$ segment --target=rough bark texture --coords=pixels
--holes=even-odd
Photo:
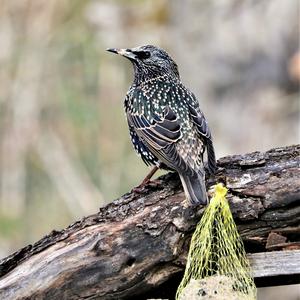
[[[99,213],[89,216],[61,231],[53,231],[35,244],[26,247],[0,261],[0,299],[134,299],[145,299],[155,296],[171,298],[176,288],[176,279],[184,268],[190,237],[203,212],[203,207],[186,207],[180,181],[176,174],[168,174],[160,178],[161,184],[156,187],[146,187],[143,194],[129,193],[100,209]],[[265,153],[256,152],[244,155],[229,156],[218,160],[218,173],[207,181],[208,187],[217,182],[224,182],[229,190],[228,198],[241,235],[249,252],[265,251],[268,236],[272,231],[287,238],[286,243],[299,241],[300,207],[299,165],[300,145],[273,149]]]

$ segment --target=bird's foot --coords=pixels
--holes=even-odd
[[[155,187],[155,188],[161,185],[162,185],[162,180],[157,179],[153,179],[155,180],[148,181],[147,185],[151,187]]]
[[[141,194],[145,191],[145,187],[140,185],[136,187],[134,187],[131,191],[132,193]]]
[[[146,191],[144,190],[148,187],[156,188],[162,184],[162,181],[158,179],[153,179],[155,180],[146,179],[148,180],[144,180],[141,184],[136,187],[135,186],[132,190],[132,192],[136,193],[141,194]]]
[[[132,192],[140,194],[144,192],[145,191],[145,187],[148,183],[149,181],[150,183],[150,179],[145,179],[141,182],[142,183],[132,189]]]

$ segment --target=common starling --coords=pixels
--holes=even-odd
[[[209,173],[214,173],[216,169],[216,163],[213,144],[209,128],[195,95],[181,83],[177,65],[167,52],[157,47],[149,45],[128,49],[107,49],[107,51],[119,54],[127,58],[132,62],[134,70],[134,81],[127,93],[124,103],[131,139],[135,149],[146,164],[155,166],[151,175],[159,168],[168,169],[178,172],[188,201],[193,205],[207,203],[207,197],[205,183],[205,171],[203,157],[205,150],[207,151],[207,169]]]

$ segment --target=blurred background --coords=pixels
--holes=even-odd
[[[178,63],[182,80],[198,97],[201,107],[208,119],[214,137],[217,157],[299,143],[299,92],[300,70],[299,33],[299,2],[295,0],[244,1],[236,0],[153,0],[91,1],[69,0],[0,0],[0,258],[28,243],[32,243],[53,229],[61,229],[80,217],[95,212],[102,206],[123,194],[139,183],[148,170],[134,152],[130,143],[123,108],[123,99],[132,79],[132,68],[129,61],[104,51],[108,47],[132,47],[144,44],[154,44],[165,48]]]

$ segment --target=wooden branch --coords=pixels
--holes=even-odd
[[[135,299],[145,299],[156,296],[172,299],[185,265],[189,242],[193,231],[203,212],[203,207],[184,207],[184,196],[178,176],[170,173],[160,178],[161,184],[156,187],[147,186],[143,194],[129,193],[100,209],[99,213],[89,216],[61,231],[53,231],[35,244],[26,247],[0,261],[0,299]],[[232,211],[248,252],[259,252],[266,251],[265,247],[268,239],[268,246],[283,244],[288,248],[289,244],[299,242],[300,207],[299,166],[300,145],[273,149],[265,153],[256,152],[244,155],[230,156],[220,159],[218,163],[219,169],[216,175],[207,180],[208,187],[217,182],[224,182],[229,190],[229,199]],[[268,238],[270,233],[285,237],[281,238]],[[276,265],[278,261],[270,260],[271,264]]]
[[[254,274],[253,274],[255,278],[265,278],[278,276],[282,276],[286,275],[289,276],[293,275],[298,276],[298,279],[300,279],[300,250],[293,250],[291,251],[280,251],[257,253],[249,254],[248,257],[252,266]],[[300,280],[297,281],[300,282]]]

